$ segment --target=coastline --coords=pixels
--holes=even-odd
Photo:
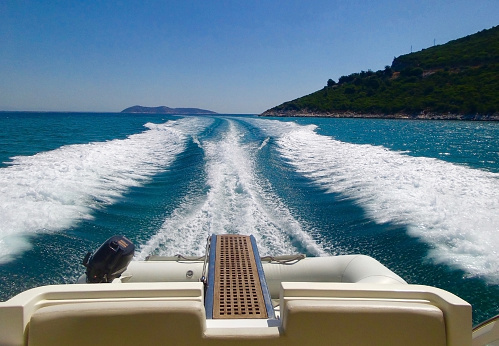
[[[335,118],[357,118],[380,119],[394,119],[417,120],[448,120],[471,121],[499,121],[499,113],[489,114],[490,115],[474,114],[469,115],[463,114],[444,113],[424,112],[411,114],[405,113],[388,114],[378,113],[361,113],[349,111],[321,112],[317,112],[304,110],[282,111],[275,111],[269,110],[260,114],[259,116],[266,117],[312,117]]]

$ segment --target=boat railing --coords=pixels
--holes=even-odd
[[[472,346],[492,345],[499,345],[499,315],[497,315],[481,323],[473,328],[473,341]]]

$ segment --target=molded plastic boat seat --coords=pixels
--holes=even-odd
[[[195,345],[201,343],[205,327],[205,311],[204,306],[201,302],[189,301],[129,301],[123,302],[89,303],[65,304],[45,307],[38,310],[31,317],[28,334],[28,345],[176,345]]]
[[[318,345],[446,345],[446,335],[443,314],[437,307],[423,303],[400,302],[309,300],[290,300],[286,305],[281,336],[277,328],[237,328],[205,330],[205,312],[202,303],[190,301],[146,301],[66,304],[41,308],[34,313],[31,319],[28,335],[28,345],[226,345]]]
[[[305,343],[337,345],[447,345],[460,346],[471,345],[471,306],[460,298],[448,292],[433,287],[417,285],[348,284],[344,283],[294,283],[287,282],[281,284],[281,298],[280,303],[282,324],[285,337],[291,340],[300,340]]]
[[[434,306],[421,303],[378,301],[332,301],[310,300],[296,300],[288,303],[285,313],[284,330],[287,338],[297,341],[301,340],[302,344],[345,345],[446,345],[446,336],[444,319],[442,311]]]
[[[180,331],[184,328],[178,325],[178,321],[187,320],[191,331],[199,329],[196,325],[205,326],[204,307],[204,291],[202,282],[166,283],[154,283],[53,285],[34,288],[21,293],[5,302],[0,302],[0,344],[5,345],[47,344],[58,345],[75,345],[81,340],[90,340],[89,344],[94,345],[103,344],[108,345],[117,344],[124,345],[123,336],[130,335],[135,331],[140,336],[143,331],[146,338],[158,339],[149,335],[152,326],[157,325],[153,319],[167,321],[176,320],[176,322],[162,324],[159,334],[163,328]],[[52,342],[52,338],[71,339],[71,342]],[[195,315],[198,322],[192,324],[191,320]],[[159,316],[151,319],[150,314]],[[105,342],[113,339],[112,343]],[[198,312],[201,311],[201,320]],[[199,336],[200,332],[194,334]]]
[[[279,346],[290,345],[437,345],[471,346],[471,306],[460,298],[448,292],[427,286],[411,285],[355,284],[339,283],[283,282],[281,286],[280,313],[281,320],[206,320],[202,283],[174,283],[70,285],[48,286],[27,291],[4,303],[0,310],[1,332],[5,345],[150,345],[207,345],[220,346],[239,345]]]

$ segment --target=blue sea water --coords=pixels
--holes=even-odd
[[[499,313],[499,123],[481,122],[425,121],[359,119],[291,118],[262,118],[254,116],[171,116],[163,115],[0,112],[0,300],[5,300],[26,289],[44,284],[73,283],[84,269],[80,263],[86,252],[95,249],[113,234],[124,234],[136,244],[136,259],[142,259],[151,254],[170,255],[202,255],[208,234],[235,233],[255,235],[261,254],[305,253],[309,256],[361,253],[375,257],[410,283],[436,286],[455,293],[473,305],[473,322],[477,323]]]

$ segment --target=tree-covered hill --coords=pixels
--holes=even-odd
[[[293,116],[306,115],[348,117],[397,117],[441,119],[499,120],[499,26],[472,35],[414,53],[400,56],[394,59],[392,65],[375,72],[369,70],[340,77],[337,83],[330,78],[324,88],[309,95],[282,104],[263,113],[268,116]]]

